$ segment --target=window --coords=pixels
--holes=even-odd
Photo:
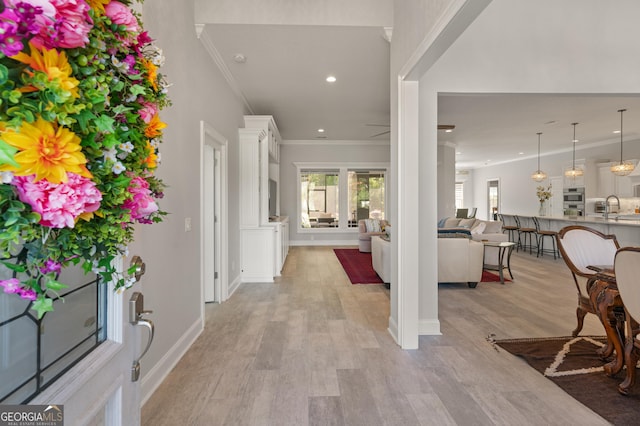
[[[463,203],[464,199],[463,197],[463,193],[464,183],[460,182],[459,182],[455,184],[455,203],[456,209],[462,208],[464,204]]]
[[[299,220],[298,227],[307,232],[327,232],[344,231],[349,229],[353,231],[357,230],[358,220],[370,218],[386,219],[385,209],[386,203],[386,181],[385,177],[388,165],[378,163],[362,165],[363,164],[345,166],[332,163],[295,163],[298,170],[299,206],[298,216]]]
[[[300,174],[301,188],[302,212],[302,223],[305,228],[336,227],[339,219],[339,171],[304,171]]]
[[[384,171],[356,171],[350,170],[348,173],[348,207],[350,214],[350,218],[348,224],[349,227],[358,227],[357,220],[370,218],[377,219],[385,219],[385,186]]]

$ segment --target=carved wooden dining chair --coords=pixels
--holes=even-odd
[[[638,325],[638,321],[640,321],[640,247],[626,247],[618,250],[615,257],[614,269],[616,277],[617,285],[620,297],[624,306],[626,317],[626,334],[625,354],[626,376],[624,381],[619,385],[618,389],[621,394],[627,395],[631,387],[634,385],[636,376],[636,365],[640,357],[640,342],[637,338],[639,330]]]
[[[592,303],[589,297],[589,288],[595,282],[597,271],[588,267],[592,266],[613,267],[616,252],[620,246],[615,235],[606,235],[594,229],[583,226],[574,225],[562,228],[556,235],[556,242],[561,255],[572,274],[578,294],[578,306],[576,310],[577,320],[577,327],[571,334],[576,337],[583,328],[584,318],[588,312],[599,316],[596,308]],[[586,283],[580,284],[578,277],[586,279]]]

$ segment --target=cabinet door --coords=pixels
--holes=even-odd
[[[609,166],[598,166],[598,186],[597,197],[605,197],[612,194],[615,194],[616,190],[616,185],[615,176],[610,170]]]

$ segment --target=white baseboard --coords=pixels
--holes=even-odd
[[[419,320],[418,329],[418,335],[440,335],[442,334],[440,330],[440,324],[439,320],[436,319],[432,320]]]
[[[228,288],[228,292],[227,299],[231,297],[238,288],[240,287],[241,283],[240,276],[238,275],[229,286]]]
[[[290,246],[354,246],[358,247],[358,239],[354,240],[290,240]]]
[[[142,378],[141,385],[141,405],[144,405],[182,357],[203,331],[203,322],[199,317],[185,332],[150,371]]]
[[[388,331],[393,338],[395,342],[399,345],[398,330],[398,328],[396,320],[391,316],[390,315],[388,322],[389,326],[388,327]]]

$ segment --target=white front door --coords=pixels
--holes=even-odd
[[[107,340],[100,345],[59,379],[32,400],[29,404],[64,405],[64,415],[65,425],[81,425],[134,426],[140,424],[140,380],[132,381],[132,366],[135,359],[140,356],[141,346],[145,347],[149,334],[147,327],[132,325],[129,320],[129,301],[134,292],[141,290],[140,284],[136,284],[130,289],[119,294],[114,293],[111,286],[107,291]],[[129,267],[130,259],[121,259],[125,269]]]

